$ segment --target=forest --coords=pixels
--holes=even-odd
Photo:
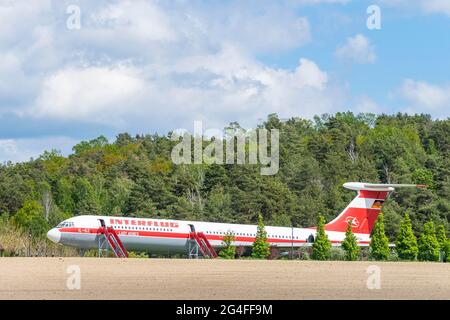
[[[0,240],[5,245],[8,231],[10,239],[19,237],[10,230],[11,226],[21,234],[32,239],[44,239],[47,231],[62,220],[75,215],[107,215],[164,218],[237,223],[257,223],[260,214],[267,225],[303,227],[314,226],[320,214],[329,222],[342,210],[355,195],[353,191],[343,189],[342,184],[351,180],[378,183],[415,183],[428,185],[428,189],[414,190],[408,188],[396,190],[383,208],[387,236],[392,242],[396,238],[403,215],[407,212],[411,218],[414,233],[419,236],[425,223],[431,220],[437,225],[444,224],[448,234],[450,217],[450,119],[434,119],[427,115],[396,114],[392,115],[356,114],[348,112],[317,116],[310,120],[299,118],[281,119],[275,114],[271,114],[257,128],[278,129],[280,133],[279,150],[280,156],[278,173],[271,176],[261,175],[259,165],[250,164],[238,165],[197,164],[189,165],[174,165],[171,159],[171,151],[178,142],[170,140],[169,135],[149,134],[133,136],[127,133],[119,133],[113,142],[102,136],[74,145],[72,154],[64,156],[57,150],[46,151],[36,159],[21,163],[4,163],[0,165]],[[228,126],[234,130],[243,130],[235,121]]]

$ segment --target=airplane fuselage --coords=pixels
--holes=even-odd
[[[48,236],[52,241],[65,245],[83,249],[97,248],[99,244],[99,230],[101,219],[105,222],[106,226],[112,226],[120,238],[126,249],[130,251],[138,251],[180,253],[186,252],[191,231],[203,232],[212,246],[216,248],[222,247],[225,234],[232,232],[235,238],[234,245],[246,247],[252,245],[255,240],[257,229],[256,225],[214,223],[207,222],[136,218],[97,216],[79,216],[65,220],[55,228],[49,231]],[[280,247],[296,247],[303,246],[311,242],[311,237],[315,238],[316,228],[296,228],[266,226],[267,240],[271,246]],[[327,231],[328,237],[334,245],[339,245],[345,237],[345,233],[341,232]],[[356,234],[358,241],[360,245],[367,245],[370,240],[367,234]]]

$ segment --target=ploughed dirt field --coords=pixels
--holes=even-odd
[[[240,260],[233,261],[215,260],[80,258],[0,258],[0,299],[450,299],[450,264],[438,263],[324,262],[300,261],[262,261]],[[77,281],[78,270],[80,275]]]

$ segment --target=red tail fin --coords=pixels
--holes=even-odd
[[[352,229],[354,233],[370,234],[373,228],[375,222],[388,195],[388,192],[384,192],[361,190],[349,205],[336,219],[325,225],[325,230],[330,231],[336,231],[345,232],[350,219],[352,222]]]
[[[382,206],[388,197],[389,193],[395,190],[394,187],[425,187],[421,185],[393,184],[373,184],[352,182],[344,184],[345,188],[358,191],[358,194],[336,219],[325,225],[325,230],[332,231],[345,232],[349,221],[352,221],[352,229],[354,233],[371,234],[373,228],[376,220],[381,211]]]

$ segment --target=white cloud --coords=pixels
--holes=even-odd
[[[78,141],[69,137],[59,136],[55,136],[53,137],[31,138],[9,139],[0,139],[0,162],[10,161],[14,162],[22,162],[30,160],[30,158],[35,158],[35,159],[45,151],[49,151],[53,149],[59,150],[64,154],[68,154],[71,150],[71,149]]]
[[[300,88],[307,86],[314,88],[320,89],[320,90],[324,89],[328,81],[328,77],[326,73],[320,70],[318,66],[312,61],[305,59],[300,59],[299,65],[296,70],[294,76],[294,81]]]
[[[397,7],[401,8],[405,10],[419,10],[424,13],[429,14],[442,14],[446,15],[450,17],[450,1],[446,0],[380,0],[379,2],[386,6]]]
[[[253,53],[257,52],[280,51],[301,46],[310,41],[310,25],[308,19],[297,14],[292,7],[282,3],[258,2],[258,9],[250,2],[233,1],[227,2],[217,2],[213,5],[180,1],[174,4],[151,1],[136,0],[115,3],[105,7],[93,8],[85,27],[80,32],[83,41],[114,52],[135,52],[139,50],[141,56],[147,57],[150,52],[154,58],[164,52],[169,58],[180,53],[173,50],[180,50],[185,54],[219,50],[223,43],[227,43]],[[128,44],[122,48],[117,48],[116,40]],[[147,52],[142,52],[142,44],[147,48]]]
[[[14,156],[18,154],[18,150],[17,145],[15,140],[11,139],[3,139],[1,140],[0,141],[0,159],[6,158],[10,158],[13,154]]]
[[[106,30],[110,30],[110,35],[117,34],[139,41],[175,41],[177,36],[171,25],[169,17],[152,1],[132,0],[134,1],[121,1],[104,7],[100,7],[99,11],[93,13],[89,18],[88,23],[95,29]]]
[[[203,31],[208,34],[210,43],[229,43],[251,52],[278,52],[294,48],[299,47],[310,41],[311,37],[310,24],[306,17],[297,16],[294,12],[281,6],[271,5],[266,8],[262,8],[261,12],[255,11],[252,6],[244,6],[236,11],[236,6],[224,7],[224,12],[217,15],[215,19],[209,19],[204,16],[210,14],[206,12],[201,14],[201,20],[198,20]]]
[[[104,67],[68,68],[56,72],[45,79],[42,91],[35,106],[27,111],[31,116],[53,118],[66,120],[71,119],[113,125],[127,129],[136,129],[149,130],[155,126],[166,131],[174,129],[178,126],[188,126],[198,119],[206,121],[209,125],[221,128],[231,121],[238,120],[245,125],[253,125],[261,118],[265,118],[269,113],[276,112],[285,117],[296,115],[311,116],[319,112],[330,112],[340,104],[339,95],[329,83],[327,72],[322,71],[312,60],[300,59],[298,65],[294,70],[274,69],[255,61],[233,47],[227,47],[218,53],[184,58],[172,64],[145,65],[140,68],[133,66],[109,68]]]
[[[54,1],[50,0],[30,1],[26,0],[0,1],[0,114],[3,121],[17,116],[16,122],[21,124],[30,122],[29,134],[65,135],[64,125],[73,126],[66,131],[78,137],[83,136],[82,128],[90,128],[89,135],[101,130],[163,133],[178,127],[190,127],[195,119],[205,120],[205,126],[219,128],[235,120],[248,127],[275,111],[282,117],[298,116],[311,117],[317,113],[332,112],[344,107],[345,89],[335,84],[329,73],[312,60],[301,58],[296,66],[289,68],[269,67],[255,58],[276,53],[282,55],[311,41],[312,35],[310,22],[299,9],[303,6],[324,3],[346,4],[347,0],[294,0],[279,2],[259,0],[243,1],[234,0],[218,2],[135,0],[114,1],[104,0]],[[0,159],[26,160],[30,155],[37,156],[46,147],[72,145],[69,140],[60,141],[55,138],[11,139],[7,134],[0,144]],[[68,4],[78,4],[81,9],[81,30],[66,29],[67,9]],[[20,128],[20,136],[26,135],[27,128]]]
[[[140,78],[139,71],[135,68],[123,66],[115,66],[110,68],[103,67],[71,68],[62,69],[47,77],[43,81],[42,89],[35,106],[28,110],[28,114],[39,117],[48,117],[52,118],[82,120],[89,122],[108,122],[112,118],[119,119],[122,114],[128,111],[134,100],[135,96],[139,95],[144,86],[143,82]]]
[[[429,13],[442,13],[448,15],[446,16],[450,16],[450,1],[446,0],[428,0],[426,1],[422,1],[422,6],[425,11]]]
[[[352,110],[359,113],[380,113],[384,111],[381,106],[368,96],[366,95],[362,95],[355,98],[353,104]]]
[[[18,0],[18,1],[4,1],[0,1],[0,30],[3,30],[0,34],[0,48],[4,46],[8,46],[22,40],[16,38],[18,33],[22,34],[28,32],[34,26],[40,25],[40,19],[51,11],[51,0],[29,1]]]
[[[336,56],[341,59],[349,59],[362,64],[370,63],[374,63],[376,59],[375,51],[373,45],[371,45],[370,40],[361,34],[358,34],[353,37],[348,38],[346,43],[336,49]]]
[[[188,75],[189,79],[198,78],[191,83],[199,84],[188,89],[181,83],[172,87],[177,87],[177,96],[183,96],[189,93],[189,99],[183,99],[185,106],[190,101],[194,102],[195,107],[188,109],[202,115],[202,119],[209,115],[208,120],[216,121],[221,118],[225,122],[235,120],[244,121],[246,125],[250,125],[261,118],[265,118],[268,113],[277,112],[280,116],[285,117],[296,115],[311,116],[319,112],[328,112],[339,106],[341,101],[329,82],[327,73],[323,71],[312,61],[305,59],[300,59],[297,68],[293,70],[276,69],[265,66],[241,55],[233,49],[228,49],[215,55],[197,57],[184,60],[173,68]]]
[[[395,92],[396,95],[404,99],[409,103],[406,111],[423,113],[424,112],[431,112],[438,115],[444,115],[447,113],[450,106],[450,85],[436,85],[421,81],[417,81],[409,79],[406,79],[400,87]]]
[[[351,1],[352,0],[292,0],[295,1],[297,3],[301,4],[316,5],[325,3],[332,4],[345,4]]]

